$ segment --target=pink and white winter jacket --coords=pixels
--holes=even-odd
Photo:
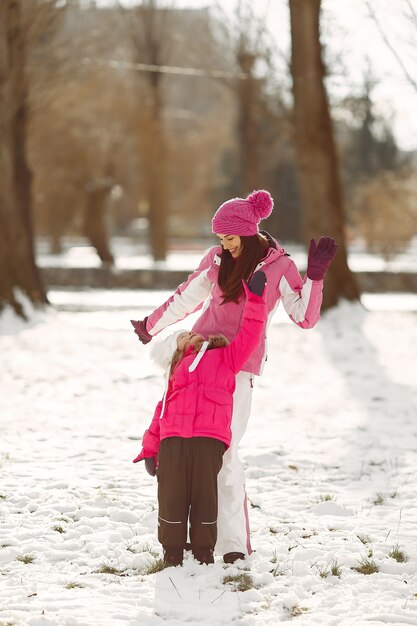
[[[241,327],[234,340],[227,346],[206,351],[195,368],[196,359],[200,356],[192,347],[182,359],[174,371],[165,398],[158,403],[151,425],[144,435],[142,440],[143,450],[137,459],[157,454],[161,440],[176,436],[185,438],[196,437],[208,437],[222,440],[228,448],[231,440],[231,423],[233,407],[233,394],[236,386],[235,377],[258,344],[259,338],[263,335],[267,314],[264,299],[248,291],[245,286],[246,297],[243,306]]]
[[[218,285],[218,276],[222,250],[221,245],[210,249],[202,260],[199,266],[165,303],[156,309],[148,318],[146,328],[151,335],[156,335],[166,327],[183,319],[188,315],[202,308],[202,314],[194,325],[192,330],[205,336],[222,333],[230,340],[234,339],[242,325],[245,300],[243,296],[239,303],[230,302],[223,304],[222,292]],[[270,238],[272,244],[265,257],[255,269],[264,271],[267,277],[267,284],[264,296],[268,315],[266,329],[280,301],[291,319],[299,326],[306,329],[314,327],[320,317],[322,298],[323,281],[313,281],[306,276],[302,279],[294,263],[276,241]],[[243,370],[259,375],[266,359],[266,337],[264,332],[259,338],[257,346],[242,366]]]

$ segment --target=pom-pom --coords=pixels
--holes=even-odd
[[[257,212],[259,216],[259,219],[264,219],[268,217],[271,213],[274,205],[272,197],[268,191],[264,190],[258,190],[252,192],[246,199],[254,208]]]

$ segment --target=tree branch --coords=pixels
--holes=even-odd
[[[400,56],[397,52],[395,48],[391,43],[376,14],[369,0],[366,0],[366,5],[368,9],[370,16],[374,22],[384,42],[396,59],[403,71],[407,79],[412,86],[417,92],[417,83],[411,75],[408,70]]]

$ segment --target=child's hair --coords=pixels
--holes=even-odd
[[[220,348],[227,346],[230,342],[224,335],[210,335],[207,340],[197,342],[194,347],[196,352],[199,352],[204,342],[204,341],[208,341],[207,350],[213,349]],[[170,366],[170,376],[172,376],[176,368],[183,357],[185,351],[177,349],[173,354]]]

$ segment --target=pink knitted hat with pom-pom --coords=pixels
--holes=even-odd
[[[261,220],[266,218],[271,214],[273,207],[273,199],[269,192],[265,190],[258,190],[251,193],[246,199],[238,198],[234,198],[223,203],[216,212],[212,220],[212,231],[218,234],[247,236],[255,235],[259,232],[258,225]]]

